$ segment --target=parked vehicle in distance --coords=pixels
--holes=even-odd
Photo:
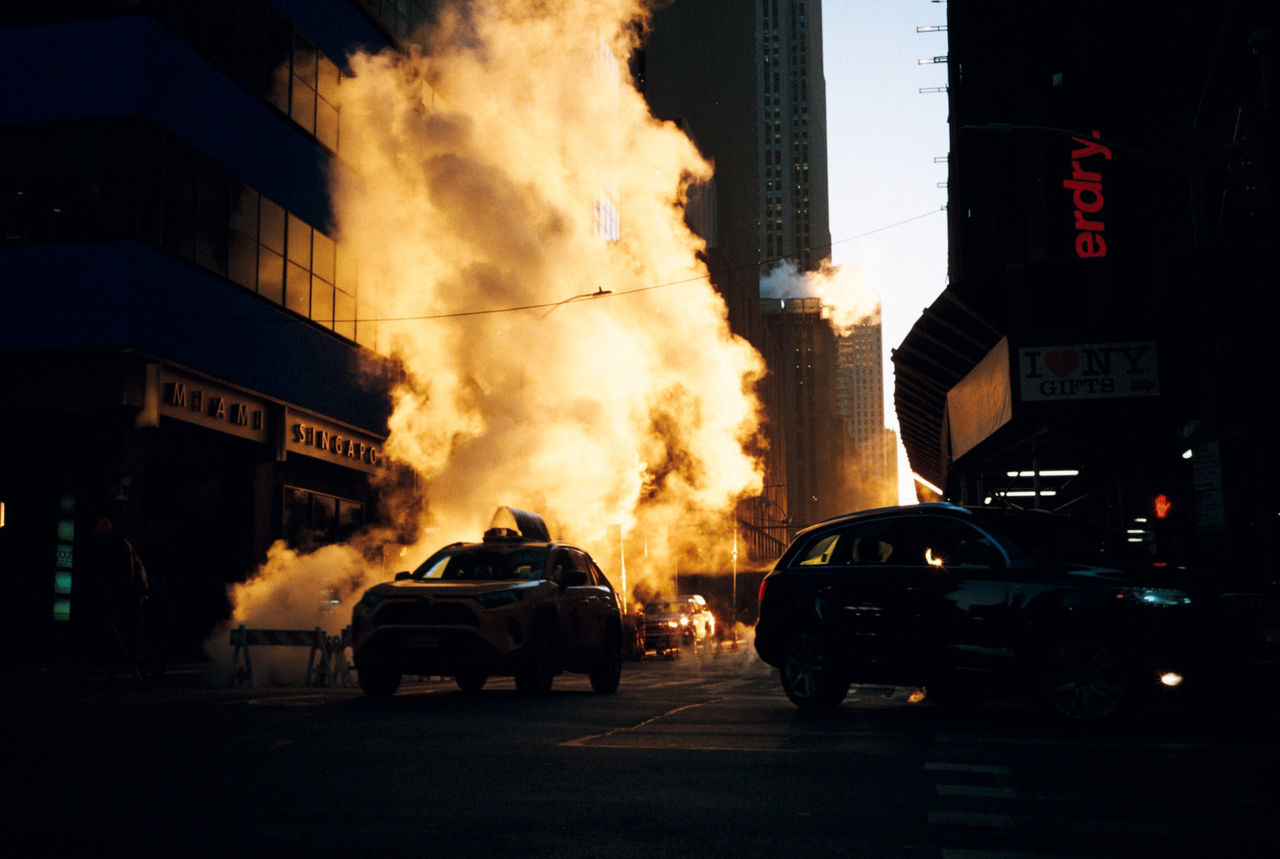
[[[594,691],[611,694],[619,686],[622,654],[622,630],[619,600],[608,579],[584,550],[550,539],[542,519],[535,514],[503,506],[479,543],[454,543],[436,551],[414,571],[397,573],[394,580],[368,589],[353,609],[352,631],[353,660],[361,688],[373,698],[394,695],[404,674],[452,676],[463,691],[478,692],[492,675],[513,676],[520,692],[543,693],[550,689],[555,675],[563,671],[587,673]]]
[[[683,645],[693,649],[712,640],[715,634],[715,618],[703,596],[696,594],[684,594],[669,598],[660,598],[651,601],[644,606],[644,645],[647,650],[653,650],[660,656],[675,656]]]
[[[1175,694],[1184,679],[1193,686],[1197,616],[1190,592],[1174,578],[1174,571],[1145,564],[1062,516],[1046,512],[924,504],[852,513],[800,531],[761,585],[755,648],[764,661],[779,669],[784,691],[798,707],[836,707],[854,682],[919,687],[943,704],[973,704],[995,688],[1035,696],[1054,714],[1072,722],[1095,722],[1120,716],[1149,695]]]

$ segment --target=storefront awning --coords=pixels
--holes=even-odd
[[[948,288],[927,308],[899,347],[892,353],[895,381],[894,403],[902,440],[913,472],[936,486],[945,487],[950,458],[946,417],[947,393],[984,358],[1004,335]]]

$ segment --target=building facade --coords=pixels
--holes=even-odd
[[[850,510],[847,474],[849,439],[837,409],[837,337],[824,313],[821,298],[781,300],[761,300],[762,310],[774,349],[768,356],[770,371],[779,381],[782,419],[775,430],[785,445],[785,496],[793,530]]]
[[[824,75],[822,59],[821,4],[818,0],[678,0],[655,11],[649,35],[637,59],[637,79],[655,116],[679,122],[716,169],[711,195],[714,227],[696,227],[708,244],[706,259],[713,282],[726,301],[732,330],[750,341],[765,358],[770,371],[759,390],[766,418],[765,492],[738,511],[748,555],[761,564],[776,558],[795,529],[807,523],[814,507],[812,485],[796,483],[796,475],[809,473],[825,455],[804,446],[825,433],[814,433],[814,420],[826,421],[829,433],[839,434],[842,424],[832,408],[820,416],[806,412],[803,432],[792,425],[802,417],[789,411],[798,402],[789,390],[794,367],[791,334],[783,344],[776,338],[791,327],[766,317],[761,308],[772,311],[777,302],[761,302],[760,281],[784,262],[809,272],[830,258]],[[823,360],[834,361],[834,350],[823,349]],[[828,379],[834,379],[834,364],[822,369]]]
[[[1270,2],[1190,3],[1154,15],[1114,3],[952,1],[948,6],[950,131],[949,182],[949,285],[895,353],[896,407],[912,470],[954,500],[1054,508],[1122,532],[1163,563],[1197,562],[1252,576],[1274,576],[1276,456],[1260,412],[1257,368],[1264,367],[1276,301],[1276,10]]]
[[[392,373],[378,355],[376,291],[334,236],[327,185],[346,134],[334,97],[350,50],[398,45],[392,28],[406,28],[422,4],[373,4],[340,0],[236,0],[194,3],[102,0],[76,4],[9,4],[0,15],[2,52],[12,86],[0,110],[0,272],[2,445],[15,452],[0,467],[0,562],[16,586],[15,617],[35,659],[74,641],[77,624],[94,610],[94,531],[105,517],[146,562],[155,609],[154,632],[171,659],[198,658],[204,637],[228,616],[227,587],[251,574],[276,539],[303,550],[340,539],[378,515],[374,486],[388,474],[382,455]]]
[[[836,358],[836,413],[843,423],[846,450],[849,456],[845,509],[869,509],[897,503],[897,435],[884,426],[884,372],[882,352],[882,327],[878,320],[857,323],[845,333],[838,333],[835,340]]]

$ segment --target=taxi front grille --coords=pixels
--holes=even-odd
[[[652,638],[678,635],[680,631],[680,627],[670,627],[665,620],[659,622],[646,622],[644,626],[646,636]]]
[[[451,601],[445,602],[425,600],[399,600],[387,603],[375,614],[374,621],[375,625],[410,625],[473,626],[477,624],[477,617],[469,607],[461,603]]]

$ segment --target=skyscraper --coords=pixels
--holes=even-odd
[[[812,270],[830,256],[825,96],[820,1],[757,0],[758,25],[756,38],[757,122],[759,149],[757,157],[760,262],[766,267],[785,260],[794,261],[800,270]]]
[[[896,503],[897,469],[896,434],[885,427],[883,385],[882,328],[878,320],[869,320],[854,326],[846,333],[836,335],[836,412],[843,421],[849,465],[845,498],[849,508],[870,508]]]
[[[797,400],[785,394],[794,365],[794,349],[777,340],[790,314],[767,325],[761,313],[759,281],[777,266],[791,262],[801,271],[815,270],[829,255],[825,89],[822,58],[821,3],[817,0],[753,0],[679,0],[655,13],[651,31],[637,62],[637,80],[656,116],[680,122],[714,166],[714,230],[702,234],[708,243],[706,258],[713,282],[726,300],[731,327],[764,354],[771,373],[760,389],[766,416],[766,491],[759,504],[744,514],[749,530],[758,538],[751,550],[760,558],[776,555],[789,533],[805,521],[815,493],[796,478],[817,467],[809,440],[842,431],[833,407],[811,414],[805,433],[789,427]],[[821,360],[834,362],[834,350],[824,348]],[[831,425],[816,432],[811,420],[827,421]],[[833,379],[834,363],[822,371],[829,383]]]

